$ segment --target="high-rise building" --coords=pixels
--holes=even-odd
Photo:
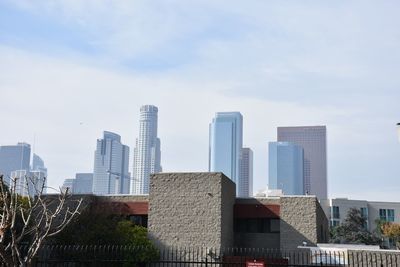
[[[68,188],[68,192],[69,194],[73,193],[75,180],[76,179],[70,178],[66,179],[65,179],[61,188],[61,192],[64,192],[64,194],[67,190]]]
[[[3,174],[5,182],[9,182],[9,178],[11,177],[11,172],[19,170],[24,170],[28,172],[30,169],[30,158],[31,148],[29,144],[23,143],[19,143],[16,145],[0,146],[0,175]]]
[[[209,171],[216,172],[222,172],[233,181],[236,183],[236,193],[239,194],[240,160],[242,145],[242,116],[240,112],[217,112],[211,123],[209,129]]]
[[[149,178],[151,173],[158,173],[162,171],[161,162],[160,140],[157,136],[158,112],[158,107],[151,105],[145,105],[140,108],[140,115],[139,136],[136,140],[136,146],[134,151],[133,174],[131,184],[131,193],[136,195],[149,193]]]
[[[241,154],[240,165],[240,177],[238,186],[239,188],[238,197],[249,197],[253,196],[253,151],[249,148],[242,148]]]
[[[77,194],[90,194],[92,193],[93,183],[93,173],[76,173],[75,179],[74,180],[73,189],[72,193]]]
[[[16,193],[22,196],[34,196],[40,194],[46,194],[46,175],[43,171],[37,170],[32,171],[26,170],[17,170],[11,172],[11,179],[17,183],[15,185]]]
[[[304,151],[304,162],[303,166],[304,176],[304,194],[316,195],[320,199],[327,199],[327,155],[326,132],[326,126],[300,126],[298,127],[278,127],[277,132],[278,142],[290,142],[298,145],[302,147]]]
[[[31,170],[38,170],[43,172],[47,174],[47,168],[45,167],[43,159],[39,156],[37,154],[33,153],[32,162]]]
[[[104,131],[103,139],[97,139],[97,147],[95,153],[93,180],[93,193],[98,195],[113,194],[127,194],[129,190],[130,175],[128,171],[129,169],[129,147],[121,143],[121,137],[117,134],[108,131]]]
[[[273,190],[280,189],[286,195],[304,195],[303,178],[303,148],[290,142],[269,142],[269,181],[268,188]]]

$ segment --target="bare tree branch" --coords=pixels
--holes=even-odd
[[[75,202],[71,200],[68,191],[59,193],[58,197],[44,195],[46,180],[39,177],[30,177],[26,176],[21,178],[16,177],[10,178],[9,185],[0,174],[0,260],[7,266],[29,266],[46,239],[59,233],[80,213],[82,202],[82,198]],[[27,242],[27,250],[21,251],[23,242]]]

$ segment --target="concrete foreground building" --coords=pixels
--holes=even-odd
[[[326,132],[326,126],[299,126],[297,127],[278,127],[277,132],[277,142],[290,142],[298,145],[302,147],[304,151],[304,163],[303,167],[304,175],[304,194],[316,195],[320,199],[327,199],[327,155]]]
[[[269,179],[268,188],[274,190],[280,189],[286,195],[304,195],[303,155],[303,149],[298,145],[288,142],[269,142]]]
[[[136,140],[136,145],[134,151],[133,170],[130,193],[135,195],[144,194],[148,194],[149,190],[149,180],[150,174],[162,172],[161,161],[160,139],[157,136],[158,112],[158,107],[151,105],[145,105],[140,108],[140,117],[139,136]]]
[[[103,139],[98,139],[95,154],[93,177],[93,193],[101,195],[108,194],[125,194],[129,193],[130,174],[129,173],[129,147],[121,143],[121,137],[117,134],[106,131],[105,130],[103,134]]]
[[[236,190],[234,183],[222,173],[160,173],[151,175],[150,182],[150,194],[146,196],[119,195],[113,196],[87,196],[96,199],[95,204],[100,212],[107,208],[113,209],[115,214],[124,215],[134,221],[147,227],[149,236],[159,248],[172,247],[200,247],[217,248],[239,247],[295,249],[306,242],[309,246],[328,241],[328,221],[316,197],[312,196],[286,196],[270,198],[236,198],[235,194]]]
[[[242,149],[243,137],[243,119],[240,112],[217,112],[209,127],[209,172],[222,172],[235,183],[239,186],[240,174],[240,161]],[[237,193],[239,196],[239,187],[236,187]]]

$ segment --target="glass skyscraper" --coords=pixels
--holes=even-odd
[[[121,137],[117,134],[108,131],[104,131],[103,139],[97,139],[97,147],[95,153],[93,180],[93,194],[101,195],[110,194],[128,194],[129,192],[130,175],[128,171],[129,169],[129,147],[121,143]]]
[[[242,123],[243,119],[240,112],[217,112],[209,127],[209,171],[214,172],[222,172],[233,181],[236,183],[236,194],[239,195],[240,164],[240,159],[242,147]]]
[[[23,143],[19,143],[16,145],[0,146],[0,175],[3,174],[5,182],[9,182],[9,178],[11,177],[11,172],[19,170],[24,170],[29,173],[30,167],[30,158],[31,148],[29,144]]]
[[[326,126],[299,126],[297,127],[278,127],[277,132],[278,142],[290,142],[298,145],[302,147],[304,151],[304,162],[303,166],[304,172],[304,194],[316,195],[320,199],[327,199],[327,155],[326,132]]]
[[[24,196],[34,196],[40,194],[46,194],[47,190],[46,186],[47,182],[46,178],[47,174],[43,171],[39,170],[31,170],[33,171],[25,170],[17,170],[11,172],[11,178],[16,180],[16,191],[19,195]]]
[[[303,150],[300,146],[287,142],[269,142],[269,181],[268,185],[269,189],[281,189],[285,195],[304,195],[303,180],[304,179],[303,172]]]
[[[161,164],[161,159],[160,140],[157,136],[158,112],[158,107],[151,105],[145,105],[140,108],[140,115],[139,136],[136,140],[136,146],[134,151],[133,174],[131,184],[131,194],[137,195],[149,193],[149,178],[151,173],[157,173],[162,171]]]
[[[238,196],[241,197],[249,197],[253,196],[253,151],[249,148],[242,148],[241,156],[240,161],[240,175],[239,182],[238,187],[239,185]]]
[[[77,194],[90,194],[92,193],[93,183],[93,173],[76,173],[74,181],[73,189],[72,193]]]

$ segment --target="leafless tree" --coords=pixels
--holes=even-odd
[[[55,196],[44,195],[46,183],[44,179],[40,184],[35,184],[36,180],[31,177],[25,177],[25,181],[21,182],[18,178],[10,178],[9,182],[4,180],[4,176],[0,174],[0,261],[7,266],[30,266],[42,245],[47,238],[55,235],[63,230],[72,220],[76,216],[80,213],[82,199],[72,201],[67,190]],[[25,187],[26,196],[22,196],[20,187],[21,185]]]

